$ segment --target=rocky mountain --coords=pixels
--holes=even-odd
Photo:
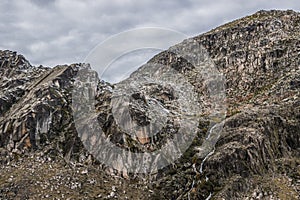
[[[292,11],[262,11],[226,24],[201,35],[186,40],[155,56],[125,80],[114,85],[96,79],[96,90],[86,91],[78,82],[78,76],[82,71],[91,77],[95,76],[88,64],[63,65],[52,68],[32,66],[23,56],[8,50],[0,50],[0,199],[251,199],[299,199],[300,189],[300,57],[300,13]],[[151,175],[140,174],[140,169],[136,168],[134,172],[122,168],[126,159],[139,152],[153,152],[164,147],[168,141],[178,136],[184,139],[194,136],[187,148],[182,150],[179,144],[169,154],[185,153],[171,164],[158,168],[160,161],[169,157],[159,157],[150,162],[155,164]],[[94,133],[101,133],[113,144],[129,152],[128,156],[116,159],[105,152],[104,140]],[[184,50],[191,53],[195,45],[207,53],[209,60],[204,56],[200,58],[201,68],[197,68],[186,55],[178,53]],[[138,86],[125,98],[118,94],[118,89],[127,89],[133,80],[138,80]],[[213,80],[205,81],[205,73],[208,65],[216,66],[217,74]],[[95,106],[91,108],[83,107],[83,96],[91,92]],[[175,78],[161,77],[162,73],[169,70],[176,73]],[[225,98],[221,95],[214,97],[213,92],[217,85],[221,93],[224,89]],[[176,85],[183,85],[191,90],[182,90]],[[105,165],[104,160],[112,162],[114,167]],[[151,78],[158,81],[150,84],[146,81]],[[156,136],[148,136],[149,130],[154,131]],[[125,110],[121,105],[125,100],[128,104]],[[85,115],[84,111],[93,111],[93,115]],[[90,125],[95,121],[99,124],[98,128]],[[78,93],[80,98],[74,97],[74,90]],[[163,79],[171,84],[162,84]],[[158,126],[151,125],[154,119]],[[210,94],[207,88],[213,88]],[[214,105],[217,99],[219,107]],[[132,120],[123,122],[123,118]],[[218,75],[224,75],[224,80]]]

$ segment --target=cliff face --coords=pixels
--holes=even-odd
[[[74,123],[71,102],[71,94],[74,86],[75,76],[81,69],[89,69],[88,65],[80,64],[50,68],[34,67],[22,56],[10,51],[0,51],[0,149],[1,163],[0,186],[0,197],[6,199],[20,198],[24,199],[28,198],[39,199],[47,196],[53,198],[93,198],[178,199],[205,199],[209,197],[217,199],[298,199],[300,191],[300,104],[299,100],[300,82],[300,14],[292,11],[261,11],[250,16],[231,22],[202,35],[192,38],[204,47],[220,72],[225,75],[227,114],[222,123],[224,127],[213,149],[203,155],[199,149],[205,141],[206,136],[215,123],[208,117],[209,109],[205,92],[193,74],[193,68],[190,63],[174,53],[171,48],[155,56],[148,63],[159,63],[173,69],[186,78],[199,95],[198,101],[208,106],[197,111],[199,123],[194,140],[183,156],[173,164],[158,171],[154,178],[145,177],[140,178],[128,173],[117,174],[96,161],[97,156],[88,154],[94,149],[87,149],[78,136]],[[119,128],[111,107],[113,87],[121,87],[127,81],[115,86],[99,81],[96,108],[98,112],[97,118],[106,136],[123,148],[138,152],[158,148],[174,134],[178,128],[175,118],[171,118],[152,144],[148,138],[139,136],[131,138],[127,132]],[[179,112],[176,106],[176,97],[172,89],[156,84],[145,87],[143,91],[131,96],[130,113],[137,124],[147,124],[150,120],[145,113],[149,108],[144,94],[148,94],[170,113]],[[185,42],[175,46],[183,49]],[[118,175],[117,180],[111,177]],[[144,66],[140,71],[148,67]]]
[[[59,139],[70,142],[66,137],[70,137],[64,133],[72,130],[72,111],[70,106],[71,96],[70,92],[72,83],[72,79],[79,67],[85,67],[82,65],[60,66],[53,68],[35,67],[31,66],[27,60],[21,55],[17,55],[16,52],[6,51],[1,51],[1,67],[0,71],[1,75],[1,103],[0,128],[1,126],[0,146],[11,152],[21,154],[28,150],[34,150],[44,148],[46,144],[54,145],[53,140]],[[60,148],[52,147],[54,151],[62,151],[63,154],[67,154],[67,149],[63,150],[67,144],[63,143]],[[75,138],[76,132],[71,135],[75,134],[71,139]]]
[[[299,82],[300,78],[299,69],[300,62],[299,57],[300,33],[299,14],[291,11],[283,12],[278,11],[268,12],[262,11],[250,16],[225,25],[197,38],[201,42],[205,45],[219,68],[227,76],[227,96],[229,100],[229,112],[238,113],[226,119],[224,133],[216,145],[216,153],[207,160],[207,172],[211,173],[216,170],[221,173],[214,178],[223,177],[232,172],[232,187],[240,187],[239,191],[246,191],[250,189],[243,187],[251,182],[256,193],[260,189],[266,191],[270,186],[281,199],[292,199],[292,191],[281,191],[278,187],[294,188],[284,181],[289,176],[297,187],[294,194],[299,194],[299,146],[300,142],[299,121]],[[220,192],[229,198],[233,194],[230,187]],[[267,179],[261,180],[254,178],[256,174],[263,175]],[[282,176],[274,178],[274,174],[281,174]],[[267,200],[270,196],[264,196]],[[280,184],[277,183],[280,178]]]

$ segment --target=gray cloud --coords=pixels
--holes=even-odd
[[[89,0],[85,1],[77,0],[54,0],[50,1],[34,0],[2,0],[0,4],[0,36],[1,40],[0,44],[0,48],[14,50],[26,56],[35,65],[42,64],[48,66],[67,63],[82,62],[91,49],[111,35],[130,29],[140,27],[160,27],[172,29],[182,32],[187,35],[192,36],[202,33],[231,20],[251,14],[262,9],[289,9],[300,10],[300,5],[298,0],[292,0],[283,2],[275,0],[264,1],[256,0],[251,1],[237,0],[228,1],[226,0],[218,0],[214,1],[208,0],[199,1],[195,0],[189,0],[185,1],[175,0],[158,1],[152,0],[135,1],[131,0],[112,0],[108,1],[100,0]]]

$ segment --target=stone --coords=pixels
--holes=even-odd
[[[32,66],[23,56],[8,50],[0,50],[0,199],[38,199],[45,196],[70,199],[75,197],[92,199],[105,197],[127,199],[205,199],[209,197],[216,199],[258,199],[262,198],[279,199],[297,199],[300,192],[300,134],[299,69],[300,33],[300,13],[292,11],[261,11],[218,27],[208,32],[185,41],[155,56],[138,70],[147,70],[147,64],[160,64],[173,70],[186,79],[196,92],[199,105],[204,105],[195,115],[200,116],[195,139],[183,156],[170,165],[149,176],[133,174],[125,170],[119,172],[106,166],[87,150],[79,136],[74,123],[71,91],[74,89],[74,80],[79,70],[90,70],[89,64],[60,65],[52,68]],[[129,151],[142,152],[151,152],[159,149],[176,134],[181,125],[179,116],[181,104],[189,104],[189,101],[178,103],[176,92],[171,86],[157,83],[143,85],[129,97],[128,112],[132,119],[129,124],[120,127],[121,122],[113,114],[111,104],[114,88],[121,85],[115,85],[99,80],[97,87],[96,100],[97,119],[105,135],[113,143]],[[213,105],[206,90],[207,83],[213,87],[219,85],[218,81],[204,82],[203,78],[199,78],[194,66],[181,56],[173,52],[190,46],[189,40],[201,44],[219,71],[225,75],[227,115],[222,121],[209,119],[209,114]],[[202,146],[216,123],[224,123],[224,128],[212,148],[204,152]],[[153,118],[151,111],[153,105],[159,106],[160,120],[169,119],[154,136],[149,135],[149,131],[161,128],[149,125]],[[90,142],[97,149],[100,143],[96,136],[86,134],[85,140]],[[133,129],[134,135],[129,131],[133,124],[143,125],[143,129]],[[118,191],[126,191],[124,198]],[[95,120],[87,118],[85,122]]]

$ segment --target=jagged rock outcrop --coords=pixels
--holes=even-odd
[[[215,198],[235,199],[244,199],[255,189],[255,198],[264,199],[276,198],[285,199],[297,199],[299,192],[299,146],[300,142],[299,133],[299,79],[299,50],[300,44],[299,37],[300,33],[299,18],[299,13],[291,11],[261,11],[253,15],[240,19],[217,28],[205,34],[195,37],[208,51],[215,64],[226,77],[226,82],[228,106],[227,118],[220,138],[215,147],[215,151],[206,161],[202,169],[211,182],[204,184],[205,178],[198,180],[198,184],[194,184],[195,198],[204,199],[205,188],[209,186],[219,191]],[[278,190],[278,185],[270,186],[277,178],[283,182],[287,191]],[[168,55],[168,51],[154,57],[154,62],[164,61]],[[255,175],[265,176],[266,181],[258,180]],[[266,193],[263,190],[271,190],[277,195]],[[294,184],[288,185],[287,179]],[[179,62],[171,61],[170,64]],[[274,174],[286,177],[274,176]]]
[[[1,51],[1,66],[0,70],[1,74],[1,99],[0,128],[1,132],[0,137],[0,146],[10,152],[14,152],[20,154],[24,153],[25,149],[30,150],[42,149],[51,144],[51,151],[55,151],[59,152],[63,155],[70,154],[71,151],[79,145],[79,141],[76,141],[76,132],[72,120],[72,111],[70,106],[71,102],[71,94],[72,78],[76,73],[80,67],[86,67],[82,65],[58,66],[54,68],[36,67],[31,66],[27,60],[21,55],[17,55],[16,52],[6,51]]]
[[[207,133],[211,131],[219,121],[214,121],[209,116],[211,104],[208,100],[208,94],[193,67],[186,59],[174,53],[174,48],[183,48],[190,40],[185,41],[153,57],[148,64],[160,64],[177,72],[186,79],[199,95],[197,100],[204,107],[190,110],[199,112],[198,125],[193,142],[181,158],[171,165],[159,170],[154,178],[145,177],[141,178],[125,173],[119,175],[96,161],[94,156],[90,155],[80,138],[74,125],[72,101],[72,92],[77,73],[82,69],[89,70],[89,66],[85,64],[64,65],[51,68],[33,66],[22,56],[10,51],[0,51],[0,147],[1,169],[4,173],[0,177],[0,198],[7,199],[19,198],[23,199],[60,198],[95,198],[177,199],[298,199],[300,191],[300,106],[299,98],[300,88],[300,14],[293,11],[259,11],[253,15],[228,23],[202,35],[194,37],[191,41],[203,46],[218,69],[225,76],[227,113],[226,118],[221,122],[224,127],[213,149],[203,154],[199,150],[206,140]],[[172,88],[158,84],[143,85],[142,90],[134,93],[130,97],[129,113],[136,124],[147,126],[151,120],[151,115],[146,114],[151,105],[160,105],[161,120],[170,117],[162,131],[152,138],[146,137],[142,130],[134,137],[119,127],[121,122],[114,117],[111,105],[114,88],[126,86],[126,81],[114,86],[99,80],[96,96],[96,118],[99,122],[104,133],[116,145],[134,152],[153,151],[160,147],[180,129],[177,116],[165,113],[181,113],[178,104],[183,102],[178,100],[176,93]],[[141,72],[148,69],[146,64],[132,75],[132,80]],[[124,177],[115,179],[105,173]],[[31,179],[39,181],[40,185],[29,181]],[[141,187],[140,192],[136,191],[135,187]],[[26,176],[20,169],[27,170]],[[88,122],[94,119],[84,119]],[[96,141],[93,145],[101,144]]]

